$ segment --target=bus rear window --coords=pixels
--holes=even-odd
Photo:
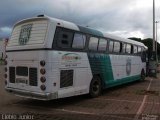
[[[34,19],[32,22],[32,20],[28,21],[24,21],[23,23],[19,24],[16,25],[13,30],[11,37],[9,41],[8,46],[17,46],[28,45],[39,44],[43,44],[46,36],[48,25],[48,24],[47,20],[38,20]]]

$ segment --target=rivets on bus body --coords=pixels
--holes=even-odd
[[[42,69],[41,67],[40,72],[43,76],[46,72],[47,71],[43,68]]]
[[[41,90],[45,91],[46,90],[46,86],[44,85],[42,85],[40,86]]]
[[[46,82],[46,78],[45,77],[41,77],[40,80],[42,83]]]
[[[45,66],[45,61],[43,59],[41,62],[40,60],[40,65],[43,66]]]

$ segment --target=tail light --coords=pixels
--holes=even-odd
[[[45,61],[43,59],[41,62],[40,60],[40,65],[43,66],[45,66]]]
[[[41,90],[45,91],[46,90],[46,86],[44,85],[42,85],[40,86]]]
[[[46,80],[46,78],[45,77],[41,77],[40,80],[43,84]]]
[[[47,71],[43,68],[42,69],[41,67],[40,72],[43,76],[46,72]]]

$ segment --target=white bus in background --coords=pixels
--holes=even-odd
[[[89,93],[92,97],[96,97],[100,94],[102,89],[107,88],[114,86],[119,85],[138,80],[144,80],[146,71],[146,55],[145,57],[146,46],[139,42],[110,35],[87,27],[83,27],[70,22],[65,21],[41,15],[36,17],[23,20],[16,23],[13,29],[11,37],[6,49],[7,51],[7,58],[5,62],[6,67],[5,68],[5,89],[9,92],[23,97],[42,100],[48,100],[61,98]]]

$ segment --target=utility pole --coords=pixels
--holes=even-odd
[[[156,42],[155,46],[156,50],[156,60],[158,65],[158,59],[157,50],[157,46],[158,38],[157,34],[158,32],[157,25],[159,22],[160,21],[155,21],[156,27]]]
[[[153,52],[155,52],[155,0],[153,0]]]
[[[153,48],[151,57],[149,61],[149,67],[148,65],[149,71],[149,76],[153,77],[157,77],[157,65],[156,56],[155,43],[155,0],[153,0]]]

